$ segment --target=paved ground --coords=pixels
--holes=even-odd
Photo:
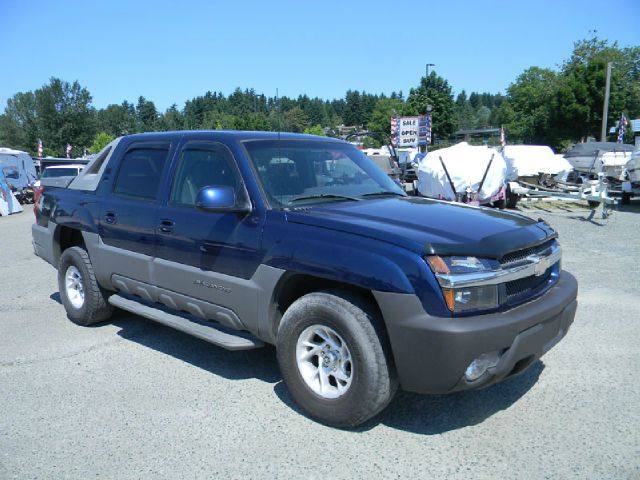
[[[31,211],[0,219],[0,478],[205,478],[214,476],[260,478],[618,478],[640,478],[640,241],[640,205],[604,220],[573,204],[523,204],[524,213],[545,218],[559,230],[564,248],[564,264],[580,281],[579,307],[574,325],[564,340],[522,376],[482,391],[432,397],[400,394],[383,414],[356,431],[339,431],[314,423],[298,413],[281,381],[272,348],[234,354],[123,312],[109,324],[91,328],[79,328],[67,320],[57,292],[55,270],[32,255],[30,240]]]

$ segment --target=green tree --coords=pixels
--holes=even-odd
[[[383,142],[385,143],[389,142],[391,125],[391,119],[402,114],[404,106],[404,102],[397,98],[380,98],[377,102],[371,116],[368,129],[373,132],[380,132],[383,137],[374,137],[372,142],[374,147],[380,147]]]
[[[180,130],[184,129],[184,118],[182,114],[178,109],[176,104],[172,104],[158,120],[157,125],[158,130],[163,131],[171,131]]]
[[[345,105],[343,118],[346,125],[362,125],[364,111],[361,99],[360,92],[356,90],[348,90],[345,97]]]
[[[559,72],[537,67],[528,68],[509,88],[507,100],[502,103],[498,112],[493,118],[504,123],[510,138],[529,143],[548,144],[556,148],[591,137],[599,138],[601,126],[607,62],[613,62],[610,103],[607,124],[610,128],[624,111],[631,119],[640,114],[640,47],[618,48],[617,44],[610,44],[595,38],[575,42],[572,56],[562,66]]]
[[[303,110],[299,107],[295,107],[283,113],[283,122],[284,130],[289,132],[300,133],[304,131],[309,125],[309,121]]]
[[[35,111],[38,136],[46,146],[55,150],[57,154],[63,156],[66,152],[66,145],[71,144],[74,148],[73,155],[80,155],[86,147],[90,146],[96,133],[95,111],[91,104],[92,98],[88,90],[77,82],[69,83],[56,78],[51,78],[49,84],[35,91]]]
[[[509,103],[503,105],[504,111],[502,117],[505,128],[510,134],[511,143],[517,142],[550,144],[553,138],[553,127],[550,122],[552,114],[553,102],[557,91],[558,77],[554,71],[537,67],[531,67],[521,74],[508,88]]]
[[[144,96],[139,96],[136,108],[136,114],[138,131],[143,132],[154,131],[157,129],[158,113],[154,103],[152,101],[146,100]]]
[[[407,99],[404,112],[407,115],[424,115],[428,104],[432,106],[433,124],[433,137],[442,139],[451,136],[456,128],[455,107],[451,87],[447,81],[432,71],[428,77],[422,77],[419,88],[412,88]]]
[[[481,105],[478,109],[475,116],[475,121],[474,123],[476,128],[486,128],[490,127],[491,109],[485,105]]]
[[[96,120],[98,130],[103,131],[114,137],[125,135],[137,132],[137,121],[135,113],[135,109],[132,104],[125,101],[121,105],[113,104],[109,105],[105,108],[97,111]]]
[[[204,114],[204,118],[199,128],[201,129],[214,130],[219,130],[236,129],[236,117],[230,114],[221,112],[217,110],[211,110],[213,111],[208,111]]]
[[[563,139],[575,141],[591,136],[599,139],[601,127],[607,64],[613,62],[611,81],[611,91],[607,124],[610,128],[624,111],[633,115],[640,113],[637,109],[640,105],[640,67],[640,47],[619,49],[616,43],[610,44],[606,41],[594,37],[575,43],[571,58],[562,65],[560,79],[554,105],[553,123],[558,140]]]
[[[90,148],[89,147],[89,152],[92,154],[98,153],[108,144],[115,138],[105,132],[101,132],[96,135]]]
[[[35,96],[33,92],[26,92],[24,93],[18,93],[8,100],[4,115],[0,119],[0,139],[3,146],[10,146],[16,148],[33,152],[35,150],[39,134],[35,104]]]
[[[473,107],[467,97],[465,90],[462,90],[455,99],[455,109],[457,129],[470,129],[474,127],[476,121]]]
[[[312,126],[311,126],[304,129],[304,133],[307,134],[321,136],[326,136],[326,135],[321,125],[317,124]]]

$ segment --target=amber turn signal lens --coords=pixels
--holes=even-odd
[[[426,259],[434,273],[449,274],[450,272],[449,268],[442,258],[438,256],[427,256]]]
[[[455,294],[454,290],[444,288],[442,289],[447,306],[452,313],[454,311],[455,303]]]

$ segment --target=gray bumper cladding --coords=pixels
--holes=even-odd
[[[469,317],[453,318],[432,317],[425,312],[416,296],[381,292],[374,293],[385,319],[402,388],[420,393],[446,393],[464,389],[484,387],[523,371],[561,340],[566,334],[574,318],[577,305],[577,282],[571,274],[563,271],[557,284],[543,295],[535,300],[504,312]],[[474,382],[467,381],[464,376],[465,371],[473,360],[488,352],[501,352],[500,361]]]

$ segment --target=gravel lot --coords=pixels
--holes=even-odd
[[[568,336],[523,375],[482,391],[430,397],[401,393],[383,414],[356,431],[339,431],[315,423],[299,414],[282,384],[273,348],[232,353],[126,313],[118,314],[111,323],[91,328],[78,327],[67,320],[57,292],[56,271],[32,254],[30,228],[33,218],[29,207],[21,214],[0,218],[0,478],[206,478],[211,477],[288,478],[640,478],[640,293],[640,201],[604,220],[582,207],[558,202],[522,205],[523,213],[544,218],[559,231],[564,249],[563,267],[577,275],[580,286],[578,313]]]

